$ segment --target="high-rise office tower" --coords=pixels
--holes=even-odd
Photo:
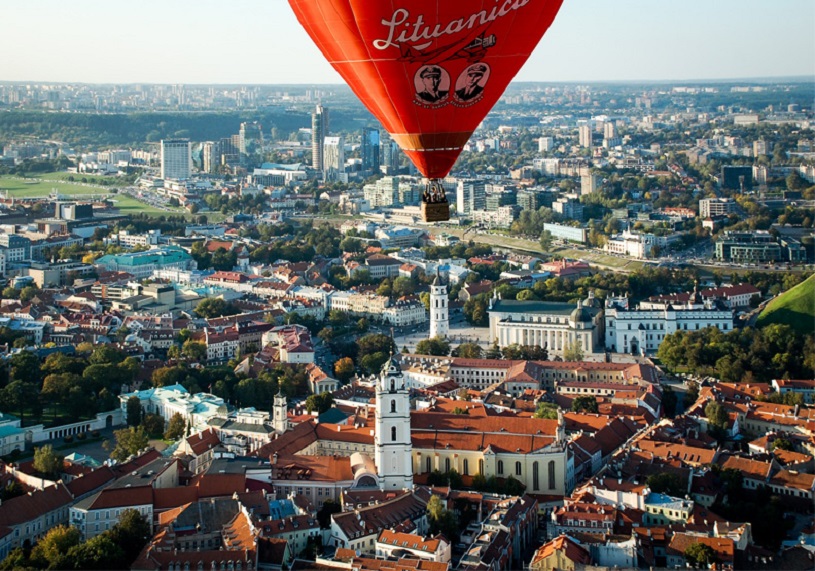
[[[326,180],[333,180],[336,176],[336,174],[345,172],[345,164],[344,141],[343,137],[334,136],[330,137],[324,137],[323,154],[323,168]]]
[[[476,210],[486,210],[486,185],[484,180],[459,180],[457,188],[457,212],[459,215],[468,214]]]
[[[189,139],[169,139],[167,140],[161,140],[161,178],[165,179],[184,180],[190,178],[191,168],[191,148]]]
[[[318,104],[315,111],[312,115],[312,168],[319,171],[324,171],[323,151],[324,140],[328,132],[328,109]]]
[[[218,144],[219,156],[219,165],[236,165],[240,163],[240,151],[237,145],[236,138],[239,136],[234,136],[221,139]]]
[[[261,148],[263,143],[262,127],[260,123],[256,122],[244,122],[240,124],[239,137],[239,150],[242,155],[252,154]]]
[[[380,164],[380,135],[378,129],[368,128],[363,128],[360,147],[362,163],[362,170],[367,171],[378,172]]]
[[[398,174],[401,167],[403,154],[396,142],[390,139],[383,139],[381,143],[381,166],[384,167],[383,172],[389,175]]]

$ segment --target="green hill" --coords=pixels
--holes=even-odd
[[[802,334],[811,334],[815,329],[815,274],[803,282],[772,300],[760,314],[756,323],[757,327],[763,327],[775,323],[788,325]]]

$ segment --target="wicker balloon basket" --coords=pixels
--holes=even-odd
[[[421,207],[422,219],[427,222],[437,222],[449,220],[450,214],[449,202],[430,203],[422,202]]]

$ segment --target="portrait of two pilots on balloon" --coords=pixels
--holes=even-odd
[[[467,67],[458,77],[451,95],[451,80],[449,74],[443,67],[436,65],[426,65],[419,68],[414,77],[414,84],[416,91],[416,103],[428,107],[438,107],[451,102],[455,105],[465,107],[473,104],[480,100],[483,94],[485,86],[489,79],[490,69],[486,63],[478,62]]]

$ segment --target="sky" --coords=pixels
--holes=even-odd
[[[295,18],[286,0],[110,0],[6,0],[0,8],[0,81],[115,83],[255,84],[295,84],[342,83],[340,76],[327,64]],[[515,81],[585,82],[600,81],[673,80],[678,81],[801,76],[815,78],[815,3],[811,0],[565,0],[557,18]]]

